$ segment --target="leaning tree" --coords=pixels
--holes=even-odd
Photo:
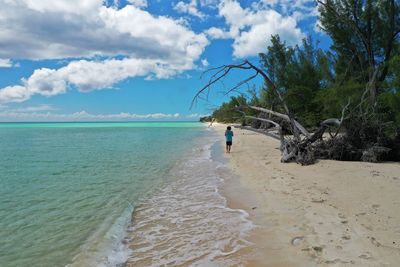
[[[318,150],[319,143],[323,141],[323,134],[328,131],[332,139],[336,138],[344,120],[346,111],[350,103],[343,107],[341,118],[329,118],[321,122],[319,128],[311,134],[300,122],[298,122],[295,118],[281,93],[269,77],[267,73],[247,60],[239,64],[225,65],[208,70],[214,72],[205,86],[197,92],[192,101],[192,107],[199,98],[207,97],[212,86],[223,79],[235,69],[246,70],[252,71],[252,73],[248,78],[244,79],[226,91],[226,94],[234,91],[259,76],[261,76],[278,97],[280,104],[284,108],[284,113],[279,112],[262,107],[250,105],[238,105],[231,111],[240,113],[244,118],[270,123],[273,127],[262,132],[280,141],[280,149],[282,153],[281,162],[288,162],[294,161],[303,165],[315,163],[316,155],[325,154]],[[245,113],[244,109],[249,109],[257,111],[261,114],[269,114],[268,118],[263,118],[266,116],[252,116]],[[335,128],[336,132],[332,134],[331,127]],[[283,131],[284,126],[289,132],[289,134]]]
[[[400,49],[400,5],[399,0],[316,0],[320,14],[320,26],[331,38],[333,42],[331,49],[334,59],[332,75],[331,79],[336,88],[352,88],[346,82],[356,82],[362,91],[353,93],[351,98],[344,94],[340,102],[344,103],[341,112],[337,111],[338,118],[321,119],[317,129],[310,131],[297,118],[299,109],[295,109],[287,94],[291,89],[285,80],[287,68],[274,69],[267,65],[260,68],[248,60],[238,64],[225,65],[208,70],[207,73],[211,73],[210,78],[204,87],[198,91],[193,100],[192,105],[199,99],[207,95],[211,88],[235,70],[243,70],[252,71],[251,75],[225,91],[228,93],[236,91],[242,86],[260,76],[265,80],[265,86],[260,90],[265,90],[274,98],[275,104],[268,108],[258,105],[238,105],[233,111],[240,113],[244,118],[269,123],[272,127],[263,132],[279,140],[283,162],[295,161],[301,164],[311,164],[318,158],[345,159],[351,160],[378,161],[392,148],[397,146],[392,141],[398,142],[396,153],[397,160],[400,156],[400,134],[390,140],[384,128],[392,122],[381,120],[385,115],[380,108],[380,95],[385,92],[393,93],[395,89],[387,87],[388,81],[392,80],[391,70],[391,61],[398,56]],[[251,116],[247,110],[259,111],[259,116]],[[275,83],[277,75],[280,76],[280,83]],[[323,139],[325,133],[329,133],[327,141]],[[328,103],[333,101],[325,98],[321,100]],[[275,39],[278,49],[280,39]]]

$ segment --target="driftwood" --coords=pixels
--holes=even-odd
[[[258,121],[265,123],[269,123],[272,127],[266,130],[262,130],[252,129],[254,131],[261,132],[280,141],[281,159],[282,162],[296,162],[303,165],[313,164],[318,158],[340,157],[344,151],[337,151],[337,148],[343,149],[347,149],[346,153],[351,153],[350,158],[354,154],[356,158],[368,161],[375,161],[377,157],[383,153],[387,153],[387,149],[383,147],[377,146],[366,151],[359,151],[344,141],[342,136],[339,137],[339,133],[346,118],[345,116],[349,108],[350,100],[342,110],[341,118],[329,118],[322,121],[317,129],[312,134],[298,121],[294,117],[279,90],[265,72],[246,60],[240,64],[234,65],[226,65],[208,70],[205,72],[214,71],[206,85],[197,92],[192,101],[192,107],[198,99],[203,98],[207,99],[210,88],[234,70],[236,69],[253,71],[254,73],[234,86],[230,89],[226,91],[226,94],[235,91],[240,87],[260,75],[278,97],[280,106],[283,108],[284,113],[279,112],[269,109],[263,107],[248,105],[237,106],[234,111],[241,113],[243,117],[249,120]],[[248,115],[242,110],[249,109],[258,111],[262,114],[268,114],[268,118],[261,116],[257,117]],[[283,134],[283,122],[289,126],[289,134]],[[328,131],[330,138],[328,141],[324,141],[323,136]],[[330,132],[332,128],[336,129],[334,133]],[[251,129],[248,126],[244,129]]]

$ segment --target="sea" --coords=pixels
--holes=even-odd
[[[246,211],[228,208],[226,199],[221,192],[226,175],[231,175],[222,154],[221,140],[214,130],[201,123],[195,122],[70,122],[66,123],[0,123],[0,267],[34,266],[69,266],[239,266],[243,264],[242,252],[253,245],[246,239],[253,226]]]

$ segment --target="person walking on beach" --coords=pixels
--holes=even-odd
[[[233,131],[232,131],[230,126],[228,126],[226,132],[225,130],[226,144],[226,153],[230,153],[231,149],[233,136],[234,136]]]

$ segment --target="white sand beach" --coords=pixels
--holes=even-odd
[[[400,266],[400,163],[382,163],[378,164],[358,162],[345,162],[322,160],[311,166],[302,166],[295,163],[280,163],[279,142],[262,134],[234,128],[235,135],[231,154],[226,154],[230,165],[237,177],[226,179],[224,191],[230,206],[247,210],[257,227],[250,238],[254,245],[254,254],[245,266],[298,267],[325,266]],[[223,136],[226,125],[215,123],[213,127]]]

